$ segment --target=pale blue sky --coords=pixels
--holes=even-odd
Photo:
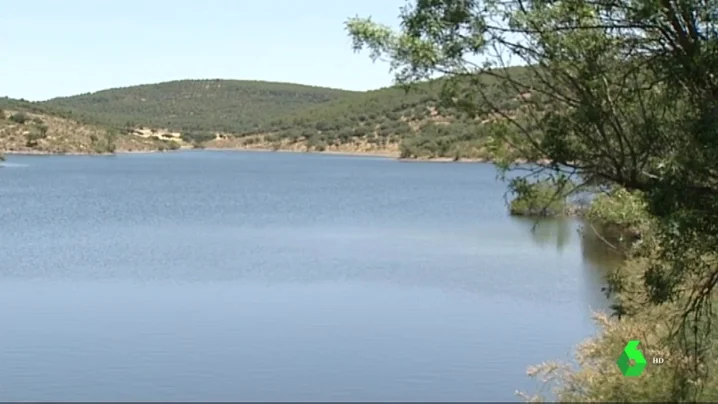
[[[386,64],[373,64],[366,54],[354,54],[342,23],[353,15],[370,16],[380,22],[396,26],[398,13],[405,0],[56,0],[0,0],[0,96],[38,100],[124,86],[190,78],[214,78],[279,81],[357,90],[372,89],[390,85],[392,77]]]

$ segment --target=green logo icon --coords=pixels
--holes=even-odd
[[[621,355],[617,361],[617,364],[624,376],[631,377],[636,377],[641,375],[647,363],[645,358],[640,350],[638,350],[639,340],[631,340],[625,347]],[[633,361],[633,364],[630,362]]]

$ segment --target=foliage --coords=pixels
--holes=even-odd
[[[593,231],[600,232],[602,237],[619,249],[624,250],[631,247],[634,242],[642,237],[655,233],[655,224],[648,212],[644,196],[638,191],[632,192],[616,186],[613,190],[599,193],[592,201],[590,207],[586,213],[586,219],[591,223]]]
[[[46,138],[48,129],[47,125],[42,125],[40,126],[34,126],[30,128],[31,129],[27,131],[26,135],[26,146],[31,148],[37,146],[39,141]]]
[[[126,133],[120,133],[115,129],[105,126],[92,124],[80,119],[76,119],[69,113],[22,100],[11,99],[4,97],[0,99],[0,106],[11,115],[22,117],[23,125],[17,125],[11,120],[0,120],[0,150],[9,151],[56,153],[78,152],[83,153],[113,153],[117,150],[157,150],[161,147],[175,147],[158,140],[144,138]]]
[[[14,99],[7,97],[0,97],[0,109],[19,111],[25,114],[37,114],[72,120],[81,124],[107,127],[107,125],[100,124],[97,119],[85,117],[74,114],[70,111],[65,110],[60,108],[56,108],[50,105],[42,103],[31,102],[21,99]]]
[[[693,389],[699,393],[692,396],[690,402],[714,402],[718,397],[718,374],[712,363],[703,363],[699,365],[713,371],[706,372],[709,376],[703,380],[690,380],[680,383],[686,374],[692,373],[694,359],[675,346],[666,346],[663,342],[670,338],[671,312],[677,310],[676,306],[655,306],[639,315],[618,320],[599,313],[594,318],[601,331],[600,336],[589,339],[579,346],[576,353],[577,369],[568,363],[548,362],[529,368],[529,375],[538,378],[551,388],[557,402],[669,402],[670,398],[684,396],[686,390]],[[623,376],[616,365],[617,353],[621,352],[628,341],[634,339],[641,341],[639,347],[649,362],[646,369],[640,378],[631,378]],[[718,352],[718,345],[713,341],[708,348],[710,357],[715,359]],[[522,393],[528,401],[544,401],[543,397]],[[651,364],[652,358],[661,358],[665,361],[659,365]]]
[[[117,136],[116,132],[107,132],[103,136],[94,134],[90,136],[91,147],[94,153],[101,154],[111,154],[115,152],[116,148],[116,140]]]
[[[18,112],[13,114],[9,117],[9,120],[15,123],[22,124],[26,123],[29,119],[27,115],[22,112]]]
[[[301,110],[273,121],[269,129],[277,141],[299,142],[314,137],[311,143],[321,142],[332,145],[364,142],[382,147],[392,144],[399,145],[402,158],[415,158],[488,159],[496,156],[489,148],[491,128],[496,118],[485,114],[470,116],[451,106],[443,107],[440,103],[444,86],[443,80],[430,80],[411,87],[395,86],[348,96],[317,106]],[[495,87],[490,90],[492,97],[510,113],[516,93]],[[514,68],[517,73],[523,68]]]
[[[303,144],[308,150],[322,150],[343,145],[363,144],[376,149],[387,149],[400,144],[406,158],[492,158],[493,154],[486,146],[489,130],[483,126],[495,119],[487,116],[470,117],[453,108],[442,108],[439,103],[443,86],[441,80],[424,83],[409,90],[396,86],[361,93],[278,83],[219,80],[196,80],[164,83],[101,91],[96,93],[50,100],[37,105],[60,111],[64,110],[86,121],[117,128],[132,128],[140,126],[161,127],[181,131],[183,140],[195,146],[214,141],[217,133],[230,134],[237,137],[265,134],[260,146],[278,148],[282,145]],[[492,95],[507,111],[516,106],[516,93],[494,85]],[[254,144],[255,140],[245,140],[244,145]]]
[[[351,93],[347,91],[293,84],[252,81],[220,80],[184,80],[114,89],[68,97],[58,98],[44,102],[39,105],[62,109],[97,122],[115,127],[130,127],[145,126],[191,132],[202,131],[240,133],[262,130],[274,119],[281,115],[312,105],[321,104]]]
[[[549,172],[582,180],[579,186],[622,188],[629,192],[638,192],[654,225],[651,239],[643,241],[619,277],[633,287],[613,288],[618,297],[635,296],[630,321],[648,321],[640,315],[658,307],[673,308],[677,313],[664,316],[667,330],[659,344],[690,363],[664,381],[670,388],[652,383],[653,388],[666,394],[660,398],[681,401],[705,397],[707,382],[714,378],[706,364],[711,362],[712,302],[716,299],[718,234],[718,136],[718,26],[715,2],[652,0],[612,1],[563,0],[539,1],[418,0],[401,11],[402,29],[398,33],[369,19],[353,18],[346,23],[356,50],[369,49],[372,59],[389,58],[399,83],[409,85],[441,75],[444,80],[441,103],[472,116],[494,113],[515,131],[494,133],[527,160],[547,159],[534,174]],[[564,392],[574,392],[573,400],[621,398],[603,389],[616,385],[608,374],[592,380],[580,379],[581,385],[571,385],[576,379],[564,378]],[[507,112],[505,102],[490,97],[496,87],[521,95],[512,101],[520,115]],[[508,67],[519,63],[525,67],[519,72]],[[508,133],[520,134],[522,141],[516,142]],[[513,165],[508,160],[501,163],[504,171]],[[605,219],[624,220],[618,216]]]
[[[512,215],[529,216],[537,217],[558,216],[562,215],[566,209],[566,203],[565,199],[566,193],[565,189],[558,188],[551,182],[546,180],[530,183],[524,179],[517,181],[514,188],[516,195],[510,204],[510,211]]]
[[[207,141],[214,139],[216,137],[214,134],[203,132],[183,132],[181,135],[182,140],[188,143],[196,144],[200,144]]]
[[[593,200],[587,216],[593,221],[598,223],[613,224],[630,228],[640,228],[645,226],[651,219],[647,211],[647,207],[644,198],[639,191],[629,191],[623,188],[616,188],[605,193],[601,193]]]

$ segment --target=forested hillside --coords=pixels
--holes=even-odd
[[[0,152],[43,153],[81,153],[85,154],[112,153],[118,151],[147,151],[177,149],[182,145],[182,141],[145,136],[100,125],[92,124],[86,121],[73,119],[73,115],[67,112],[25,101],[6,98],[0,98]]]
[[[294,84],[253,81],[221,80],[184,80],[105,90],[93,93],[52,99],[41,104],[63,109],[93,121],[118,127],[143,127],[164,128],[184,132],[196,131],[211,132],[243,133],[264,128],[271,121],[282,115],[313,105],[325,103],[352,93],[348,91]]]
[[[492,125],[499,118],[485,111],[477,111],[477,116],[469,116],[439,105],[444,83],[440,80],[422,83],[409,90],[399,86],[364,92],[355,92],[282,83],[223,80],[186,80],[106,90],[95,93],[55,99],[34,105],[66,112],[73,118],[111,127],[124,131],[131,128],[138,134],[149,136],[157,131],[174,132],[173,137],[195,147],[271,149],[305,151],[330,151],[360,153],[377,153],[408,158],[491,159],[499,153],[506,154],[507,144],[491,144]],[[500,88],[487,79],[487,89],[502,110],[514,114],[522,95],[507,88]],[[525,69],[513,67],[513,74],[521,74]]]
[[[490,145],[490,125],[498,118],[484,111],[477,111],[478,116],[471,117],[451,109],[438,107],[443,83],[439,80],[420,84],[407,92],[403,87],[392,87],[350,95],[328,103],[304,109],[272,121],[266,129],[245,133],[240,136],[228,136],[211,141],[206,145],[214,147],[239,147],[323,151],[366,152],[391,154],[409,158],[490,159],[497,153],[496,145]],[[495,95],[495,102],[502,110],[513,111],[519,106],[518,93],[509,89],[489,86],[488,91]],[[513,69],[520,75],[522,69]]]

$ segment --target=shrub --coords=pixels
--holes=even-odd
[[[37,126],[36,127],[39,133],[42,137],[46,137],[47,133],[49,129],[48,125],[44,124],[41,124]]]
[[[327,147],[327,143],[326,141],[322,136],[318,135],[312,135],[307,141],[307,146],[311,151],[311,149],[319,151],[325,151]]]
[[[90,137],[92,144],[94,152],[100,154],[110,153],[114,153],[116,149],[115,142],[115,136],[109,133],[107,133],[102,142],[97,135],[93,134]]]
[[[617,188],[606,193],[601,193],[595,196],[586,210],[585,216],[592,231],[620,251],[628,252],[635,246],[637,241],[645,239],[646,235],[650,235],[655,232],[655,223],[648,214],[647,207],[642,195],[638,192],[630,192],[622,188]]]
[[[416,152],[415,147],[408,142],[405,141],[401,143],[399,147],[400,151],[400,158],[404,159],[408,159],[413,158],[418,156]]]
[[[594,198],[587,213],[587,218],[598,224],[605,225],[615,225],[633,231],[639,231],[644,228],[648,224],[650,220],[645,202],[639,192],[630,192],[622,188],[617,188],[607,193],[601,193]]]
[[[395,132],[391,128],[383,126],[379,129],[378,134],[378,136],[382,137],[386,137],[390,135]]]
[[[670,309],[678,309],[673,303],[670,308],[661,306],[649,309],[638,317],[612,319],[603,314],[596,314],[595,319],[602,331],[598,337],[591,338],[579,346],[576,354],[579,367],[566,363],[544,363],[529,369],[529,375],[541,380],[554,390],[557,397],[550,401],[563,402],[714,402],[718,397],[718,374],[715,370],[716,343],[708,344],[706,355],[714,360],[701,362],[705,377],[691,381],[692,365],[691,359],[674,346],[665,343],[669,338],[670,322]],[[639,348],[650,363],[640,378],[623,377],[616,365],[617,353],[621,353],[627,342],[633,339],[641,340]],[[702,386],[694,397],[686,398],[685,394],[689,385]],[[548,402],[545,397],[522,395],[529,401]],[[664,358],[664,363],[659,366],[650,364],[651,358]]]
[[[205,132],[191,132],[182,132],[180,136],[182,140],[188,143],[195,143],[199,142],[200,143],[213,140],[216,136],[214,134]]]
[[[345,142],[347,141],[355,135],[353,129],[349,127],[344,127],[344,128],[340,130],[337,134],[338,140],[337,138],[338,143]]]
[[[329,123],[321,121],[320,121],[316,123],[315,128],[317,131],[321,131],[323,132],[331,129],[332,127],[333,126]]]
[[[271,143],[281,142],[280,141],[285,137],[280,133],[272,133],[274,134],[267,135],[265,138],[265,140]]]
[[[18,112],[10,116],[10,121],[20,124],[22,124],[26,123],[29,119],[29,118],[26,114],[22,112]]]
[[[170,150],[176,150],[180,149],[181,146],[179,142],[174,141],[170,140],[166,140],[168,141],[163,141],[167,144],[167,148]]]
[[[546,181],[541,181],[534,183],[529,183],[525,181],[518,181],[514,186],[514,190],[516,197],[510,202],[510,212],[512,215],[545,217],[562,215],[566,208],[566,201],[565,196],[561,188],[553,184]]]

